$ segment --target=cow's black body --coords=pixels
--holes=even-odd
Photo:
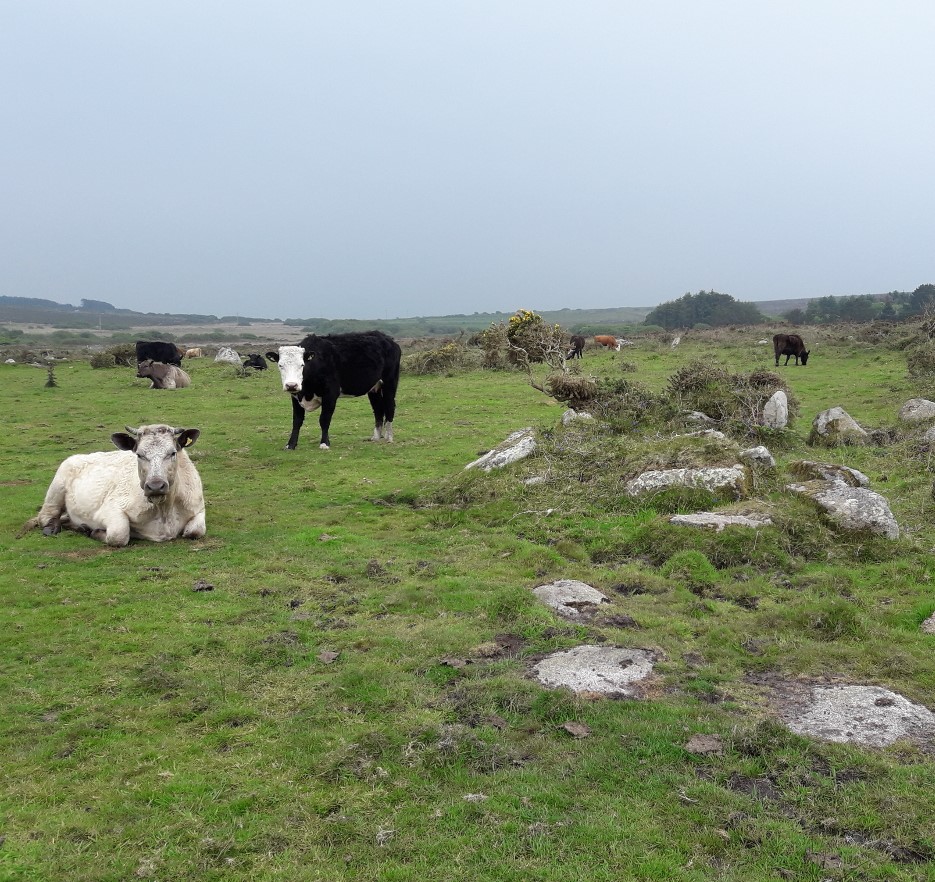
[[[383,437],[391,441],[400,371],[401,349],[393,339],[379,331],[318,336],[309,335],[298,345],[305,351],[301,390],[292,395],[293,427],[286,449],[295,449],[306,412],[320,407],[321,448],[330,448],[329,428],[338,397],[342,395],[359,396],[367,394],[374,414],[375,424],[373,441]],[[276,353],[270,352],[267,357],[277,361]]]
[[[173,343],[157,341],[152,342],[136,341],[136,359],[138,363],[150,360],[175,365],[180,367],[184,352]]]
[[[571,335],[570,342],[571,347],[566,358],[572,359],[576,358],[581,359],[586,340],[584,336],[580,335]]]
[[[258,370],[267,370],[267,362],[263,355],[256,353],[251,353],[244,359],[243,364],[244,368],[249,367]]]
[[[793,334],[777,334],[773,337],[775,360],[776,367],[779,365],[779,360],[782,355],[786,356],[784,366],[788,364],[790,357],[795,357],[795,363],[797,366],[800,362],[803,366],[807,365],[808,358],[810,353],[805,348],[803,340],[799,335]]]

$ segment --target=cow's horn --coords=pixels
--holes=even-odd
[[[125,428],[130,435],[134,437],[138,437],[138,429],[127,425]]]

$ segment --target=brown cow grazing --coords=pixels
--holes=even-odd
[[[199,358],[203,357],[203,349],[199,347],[197,348],[190,348],[185,351],[184,358]]]
[[[138,377],[151,379],[152,384],[150,388],[155,389],[168,389],[185,388],[190,386],[190,377],[185,371],[174,365],[146,360],[138,364]]]
[[[584,336],[580,335],[572,335],[570,339],[570,345],[571,347],[566,357],[569,359],[582,358],[582,355],[586,340]]]
[[[780,356],[786,355],[784,366],[788,365],[789,357],[795,357],[795,364],[798,365],[800,360],[803,366],[807,365],[808,358],[810,353],[805,349],[803,340],[799,335],[793,334],[777,334],[773,337],[775,360],[775,366],[779,365]]]
[[[593,339],[598,344],[608,348],[612,348],[616,351],[620,351],[620,341],[615,336],[609,335],[595,335]]]

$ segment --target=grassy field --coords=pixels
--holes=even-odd
[[[782,477],[762,490],[780,525],[752,536],[731,529],[717,535],[670,527],[655,509],[626,500],[621,478],[656,435],[650,425],[624,436],[597,427],[561,430],[562,405],[533,390],[520,373],[472,370],[402,378],[393,445],[369,443],[372,419],[366,399],[341,399],[331,428],[332,450],[318,450],[317,419],[306,424],[297,451],[284,451],[292,413],[274,370],[239,377],[230,365],[188,361],[192,387],[174,392],[152,391],[128,369],[94,370],[81,360],[58,364],[54,389],[37,367],[0,365],[0,404],[9,417],[0,442],[0,746],[0,880],[440,880],[935,880],[935,755],[905,743],[877,751],[804,739],[779,726],[759,687],[770,678],[832,678],[884,686],[935,709],[935,639],[918,628],[935,609],[932,458],[917,439],[896,433],[889,445],[815,452],[804,441],[818,411],[841,404],[865,427],[893,428],[902,402],[935,389],[908,377],[903,351],[864,344],[845,328],[813,336],[808,368],[778,368],[800,402],[801,416],[775,450]],[[203,430],[191,453],[206,486],[208,534],[204,539],[110,549],[79,535],[16,534],[40,504],[56,466],[68,454],[108,448],[111,433],[149,421]],[[805,456],[858,467],[889,501],[903,532],[898,543],[850,542],[782,491],[784,462]],[[529,671],[544,653],[585,643],[652,649],[659,659],[650,695],[639,701],[598,700],[540,686]],[[738,372],[773,366],[770,349],[740,331],[688,336],[677,349],[650,340],[619,353],[586,351],[583,370],[616,378],[625,359],[637,368],[626,376],[660,393],[672,372],[696,359],[716,360]],[[558,578],[580,578],[613,600],[590,621],[571,624],[537,602],[529,589]],[[543,431],[539,454],[497,474],[463,473],[463,466],[523,425]],[[699,756],[684,747],[695,733],[720,735],[723,752]],[[529,487],[522,480],[546,472],[554,479]]]

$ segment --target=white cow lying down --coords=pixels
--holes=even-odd
[[[71,455],[61,463],[52,481],[37,517],[26,523],[27,528],[42,526],[45,535],[57,534],[64,527],[89,534],[93,538],[112,546],[126,546],[131,538],[161,542],[182,536],[193,539],[206,535],[205,505],[201,480],[185,449],[195,443],[200,434],[199,429],[177,429],[167,425],[143,425],[111,436],[119,450]]]

